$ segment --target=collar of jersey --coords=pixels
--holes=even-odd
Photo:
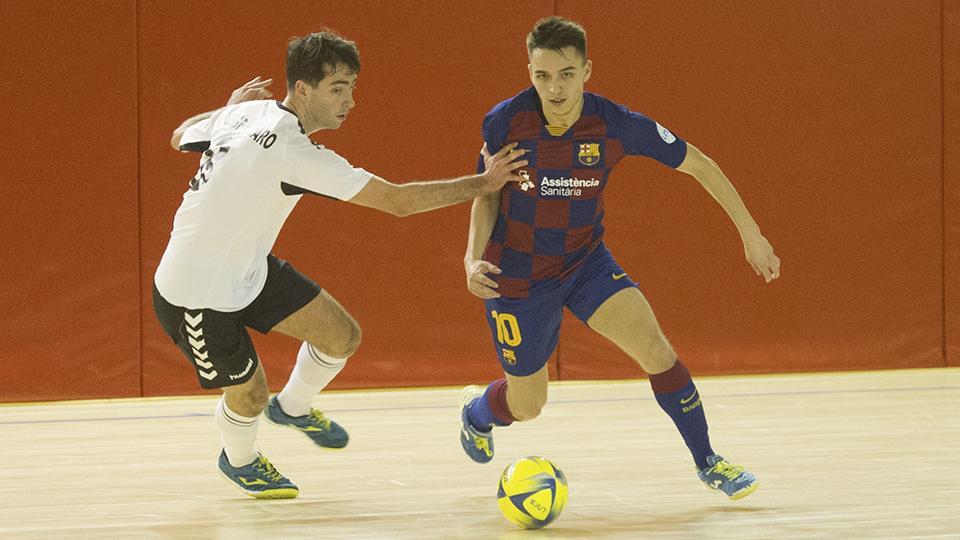
[[[303,134],[305,134],[305,131],[301,123],[297,114],[292,110],[283,105],[281,101],[275,100],[276,105],[281,109],[293,115],[297,120],[300,131]]]
[[[565,129],[564,132],[558,135],[553,135],[546,126],[552,126],[546,118],[542,106],[539,96],[534,87],[530,87],[531,93],[531,98],[534,103],[535,110],[539,114],[544,131],[546,131],[548,136],[552,138],[562,138],[569,133],[572,133],[572,128],[583,118],[587,103],[586,91],[584,93],[584,105],[580,115],[576,121]]]

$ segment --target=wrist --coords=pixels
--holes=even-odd
[[[745,242],[752,239],[762,236],[760,232],[759,227],[754,223],[750,225],[740,228],[739,231],[741,239]]]
[[[471,185],[473,193],[473,198],[484,196],[490,191],[488,187],[489,181],[487,176],[488,172],[486,172],[477,175]]]

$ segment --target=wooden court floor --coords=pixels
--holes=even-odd
[[[666,415],[660,411],[645,380],[552,384],[549,403],[540,419],[496,432],[497,455],[491,464],[477,466],[463,455],[458,442],[457,389],[328,392],[314,402],[351,432],[351,444],[340,452],[318,450],[300,433],[261,422],[259,448],[302,489],[298,500],[261,501],[248,498],[220,477],[215,462],[220,449],[213,419],[214,398],[143,399],[0,406],[0,538],[173,538],[177,539],[364,538],[960,538],[960,369],[925,369],[832,374],[698,378],[715,449],[734,462],[746,465],[760,478],[760,489],[737,503],[701,487],[684,445]],[[499,473],[512,459],[538,454],[553,460],[568,475],[570,499],[564,514],[545,531],[521,531],[500,517],[495,498]]]

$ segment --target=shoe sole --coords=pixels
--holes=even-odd
[[[727,497],[731,500],[736,501],[744,498],[753,493],[757,489],[759,485],[758,481],[754,481],[752,484]],[[719,488],[715,488],[705,483],[704,484],[704,488],[711,492],[718,491],[723,492]]]
[[[286,424],[279,423],[271,419],[269,415],[268,416],[264,410],[263,416],[267,421],[269,423],[275,426],[293,429],[301,433],[306,433],[293,426]],[[316,446],[324,450],[331,451],[335,451],[333,452],[344,450],[349,442],[349,439],[343,446],[335,447],[318,444],[312,439],[310,439],[314,444]],[[305,436],[309,438],[309,434]]]
[[[220,470],[221,477],[231,485],[245,494],[253,498],[260,499],[292,499],[297,497],[299,493],[299,488],[281,488],[264,491],[252,491],[245,489],[230,478],[227,474]]]
[[[733,494],[729,498],[734,501],[742,499],[746,497],[755,491],[758,487],[758,482],[754,481],[751,485]]]

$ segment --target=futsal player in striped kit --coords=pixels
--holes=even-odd
[[[484,118],[483,133],[488,155],[509,143],[518,143],[530,164],[519,172],[525,180],[474,200],[464,263],[469,291],[485,300],[486,314],[504,376],[485,387],[466,387],[461,398],[461,445],[474,462],[488,462],[494,455],[492,428],[537,418],[547,399],[548,375],[547,361],[556,347],[564,306],[595,331],[612,341],[647,372],[657,402],[673,421],[689,449],[700,479],[709,487],[738,500],[757,488],[756,476],[718,455],[711,447],[702,400],[688,372],[664,336],[650,306],[637,285],[619,265],[603,242],[604,192],[611,170],[627,155],[645,156],[696,178],[726,211],[740,233],[748,262],[768,283],[779,277],[780,262],[728,179],[709,157],[650,118],[583,89],[593,70],[587,52],[585,31],[579,24],[564,18],[552,17],[539,21],[527,38],[531,87],[494,107]],[[491,164],[487,156],[480,169]]]
[[[191,117],[173,132],[171,144],[176,150],[201,152],[199,171],[190,182],[175,216],[170,238],[154,278],[153,301],[159,322],[196,371],[201,388],[224,390],[214,416],[224,445],[218,461],[220,472],[247,494],[257,498],[293,498],[300,489],[273,466],[255,447],[260,412],[271,422],[301,431],[320,447],[341,449],[349,442],[346,430],[311,406],[311,399],[340,372],[361,341],[361,331],[355,320],[327,291],[271,251],[286,218],[304,195],[319,195],[401,216],[423,212],[470,200],[518,179],[511,171],[526,164],[520,151],[505,145],[484,173],[446,180],[394,184],[353,165],[337,154],[307,137],[318,130],[340,128],[355,104],[353,95],[361,64],[356,44],[330,32],[319,32],[291,40],[286,56],[287,96],[282,102],[260,99],[269,96],[268,81],[252,80],[235,92],[225,108]],[[302,341],[292,374],[280,394],[269,397],[266,377],[246,328],[263,333],[278,332]],[[322,234],[315,234],[322,250]]]

